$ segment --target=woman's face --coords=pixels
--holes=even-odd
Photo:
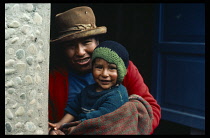
[[[92,71],[95,82],[98,84],[98,88],[96,90],[97,92],[101,92],[100,91],[108,89],[115,85],[116,85],[117,81],[118,74],[117,73],[117,66],[114,64],[109,63],[105,60],[100,58],[96,58],[93,64],[93,69]]]
[[[71,41],[66,42],[63,44],[64,48],[67,58],[68,62],[72,68],[76,71],[80,73],[84,73],[90,70],[92,66],[91,65],[91,56],[93,51],[98,44],[98,41],[94,38],[81,38],[83,39],[79,39]]]

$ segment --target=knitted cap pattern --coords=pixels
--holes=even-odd
[[[118,77],[117,82],[118,80],[118,83],[122,82],[127,72],[126,67],[127,69],[129,59],[129,55],[125,47],[118,43],[114,41],[105,41],[101,43],[100,43],[95,49],[92,55],[92,60],[93,62],[95,58],[101,58],[107,61],[107,62],[115,64],[117,67]]]

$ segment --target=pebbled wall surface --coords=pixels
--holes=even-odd
[[[50,24],[50,19],[51,5],[47,3],[5,3],[5,133],[6,135],[39,134],[41,135],[48,134],[48,91],[49,57]]]

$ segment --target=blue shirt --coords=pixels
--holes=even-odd
[[[74,99],[76,96],[76,95],[80,93],[82,89],[88,85],[95,83],[94,79],[93,78],[92,73],[84,74],[85,75],[80,75],[76,74],[71,71],[70,70],[68,78],[69,84],[68,99],[68,103],[72,101],[74,101]]]
[[[95,118],[100,116],[111,112],[115,110],[121,106],[126,102],[128,101],[128,94],[126,88],[121,84],[117,86],[115,86],[110,89],[99,92],[96,92],[96,84],[91,84],[93,85],[89,85],[82,90],[80,94],[78,94],[74,101],[70,102],[69,103],[65,109],[66,112],[72,115],[77,119],[83,121],[87,119]]]

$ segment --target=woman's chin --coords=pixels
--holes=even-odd
[[[81,73],[82,74],[91,72],[91,66],[90,65],[88,66],[84,66],[77,68],[77,71]]]

